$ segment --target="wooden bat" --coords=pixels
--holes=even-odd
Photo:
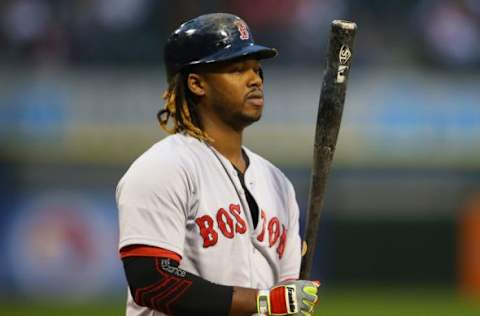
[[[328,51],[326,61],[326,68],[321,89],[315,134],[313,162],[310,190],[305,229],[304,233],[303,256],[301,265],[300,278],[309,281],[313,260],[321,212],[323,206],[326,183],[335,149],[343,111],[348,77],[352,59],[354,38],[356,33],[357,27],[355,23],[341,20],[334,20],[331,25]]]

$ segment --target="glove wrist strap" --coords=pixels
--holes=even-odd
[[[269,316],[270,314],[270,291],[266,290],[259,290],[257,294],[257,311],[259,316]]]

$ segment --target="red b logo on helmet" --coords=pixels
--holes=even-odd
[[[237,27],[239,31],[240,35],[240,39],[244,40],[248,40],[249,38],[249,32],[246,24],[242,21],[235,21],[234,23]]]

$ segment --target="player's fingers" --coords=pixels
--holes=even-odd
[[[303,287],[303,292],[305,297],[307,297],[311,302],[315,302],[317,300],[318,296],[318,287],[314,285],[313,286],[313,282],[312,285],[308,285]]]
[[[304,311],[306,311],[310,313],[312,312],[316,303],[318,299],[316,295],[304,294],[302,298],[301,310]]]
[[[318,296],[315,300],[311,301],[312,300],[302,299],[303,306],[302,304],[302,306],[306,307],[306,310],[313,311],[313,310],[319,301]]]
[[[318,296],[316,295],[304,294],[302,300],[302,301],[307,302],[307,304],[315,305],[318,300]]]
[[[319,300],[319,299],[318,295],[304,295],[302,299],[304,301],[308,302],[308,304],[315,305]]]
[[[302,300],[303,304],[303,306],[302,310],[305,310],[309,312],[312,312],[315,305],[313,302],[306,300]]]
[[[302,291],[303,293],[302,302],[308,312],[312,312],[314,307],[318,301],[318,287],[316,282],[308,282],[310,283],[303,287]]]

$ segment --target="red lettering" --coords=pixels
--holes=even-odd
[[[200,235],[202,236],[203,240],[203,247],[206,248],[213,246],[217,243],[218,239],[218,234],[214,229],[214,222],[212,218],[208,215],[204,215],[196,219],[195,221],[198,226],[200,230]]]
[[[216,217],[218,224],[219,227],[221,231],[224,236],[230,239],[234,237],[234,231],[233,220],[226,210],[222,208],[220,208],[217,213]],[[228,230],[227,228],[228,225]]]
[[[266,215],[264,211],[262,209],[261,211],[262,229],[260,233],[257,237],[257,240],[261,242],[263,242],[265,233],[266,225]]]
[[[243,234],[247,231],[247,227],[246,223],[242,218],[240,214],[241,214],[241,210],[240,205],[236,204],[230,204],[229,209],[230,213],[234,216],[237,222],[235,226],[235,232],[242,234]]]
[[[273,217],[269,222],[268,226],[269,238],[269,247],[272,247],[277,241],[280,236],[280,223],[278,218],[277,217]]]
[[[280,237],[280,241],[277,250],[277,254],[279,255],[279,259],[282,259],[285,249],[287,236],[287,230],[283,224],[282,225],[282,233]]]
[[[240,39],[244,40],[248,40],[249,38],[249,34],[248,29],[246,25],[246,24],[241,21],[236,21],[234,24],[236,25],[240,33]]]

